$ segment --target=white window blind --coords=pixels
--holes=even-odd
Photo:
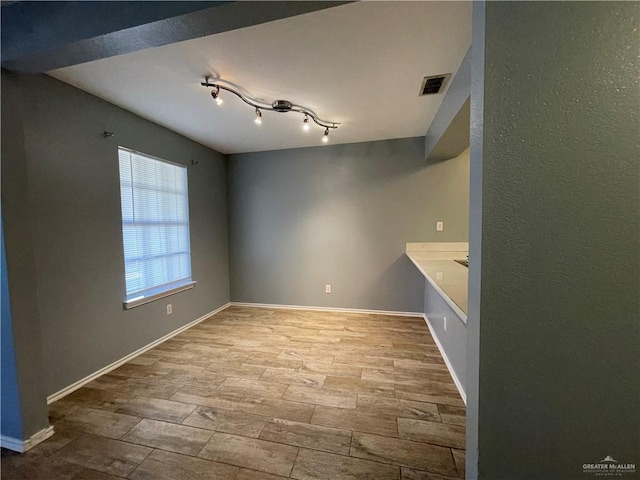
[[[119,161],[123,236],[126,288],[126,303],[135,302],[193,283],[191,277],[187,171],[186,167],[148,156],[119,146]]]

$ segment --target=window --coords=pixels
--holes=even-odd
[[[187,172],[186,167],[136,152],[119,146],[119,160],[123,240],[125,266],[126,294],[125,307],[130,308],[194,286],[191,277]]]

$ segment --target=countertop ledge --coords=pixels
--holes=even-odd
[[[467,320],[468,276],[468,269],[453,260],[456,259],[464,259],[468,254],[468,243],[456,242],[433,242],[431,243],[407,243],[406,254],[430,283],[465,324]]]

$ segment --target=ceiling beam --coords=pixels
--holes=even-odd
[[[427,160],[431,162],[437,162],[454,158],[461,154],[470,144],[470,97],[467,97],[465,102],[442,135],[433,147],[427,156]]]
[[[470,144],[470,102],[469,104],[471,81],[471,48],[469,48],[443,99],[442,103],[425,136],[425,158],[430,161],[439,161],[454,158],[464,151]]]
[[[250,26],[350,3],[349,1],[195,1],[179,2],[157,1],[134,1],[130,2],[108,1],[93,2],[75,1],[65,2],[30,1],[13,3],[2,6],[1,18],[2,66],[8,70],[25,73],[39,73],[78,64]]]

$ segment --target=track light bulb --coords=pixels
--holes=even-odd
[[[322,139],[322,142],[327,143],[329,139],[329,130],[330,129],[326,128]]]
[[[219,88],[217,88],[213,90],[212,89],[211,94],[212,98],[214,99],[217,105],[221,105],[223,102],[223,101],[219,94]]]
[[[256,119],[254,120],[256,124],[261,124],[262,122],[262,114],[260,110],[261,109],[256,108],[255,112],[256,114]]]
[[[309,130],[309,126],[308,117],[306,114],[303,121],[303,129],[304,131],[308,131]]]

